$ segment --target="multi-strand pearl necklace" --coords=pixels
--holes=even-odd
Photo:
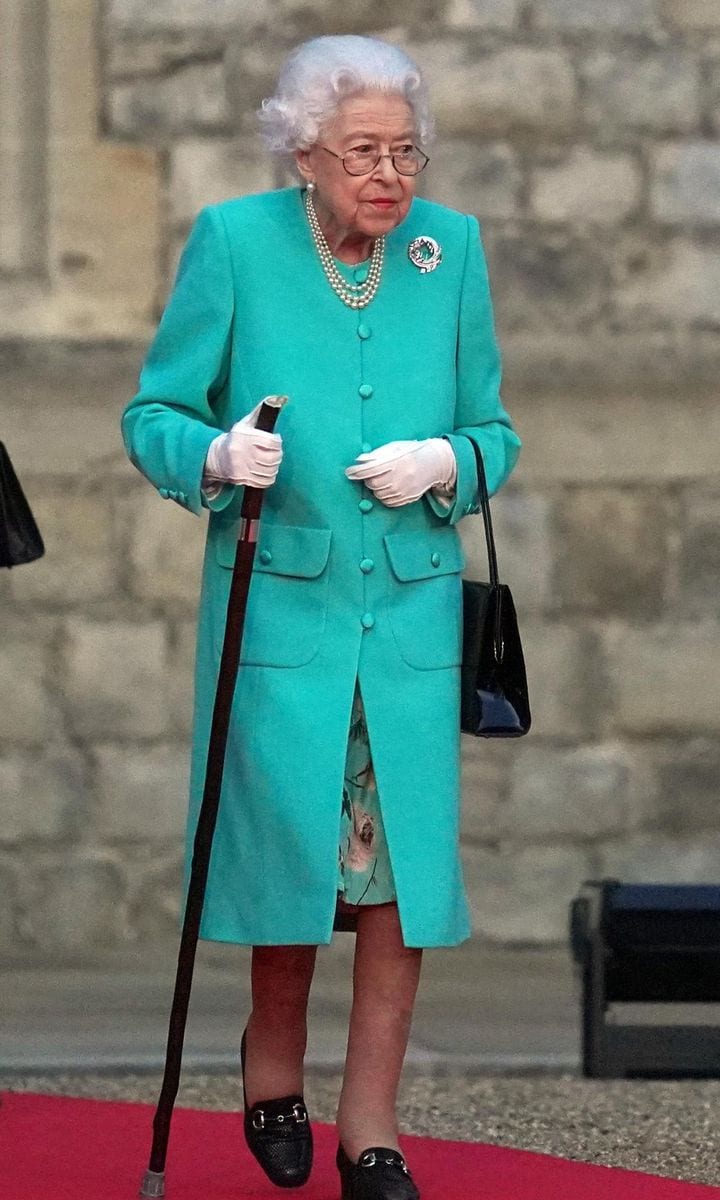
[[[364,308],[372,301],[378,289],[384,260],[385,236],[381,235],[374,243],[367,279],[361,284],[349,284],[336,266],[332,252],[320,226],[310,190],[305,192],[305,206],[313,238],[327,279],[334,291],[345,304],[354,309]]]

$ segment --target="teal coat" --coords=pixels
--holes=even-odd
[[[459,684],[463,550],[456,525],[478,509],[476,469],[468,434],[482,447],[491,493],[500,488],[516,461],[520,443],[499,398],[500,370],[485,263],[476,218],[415,197],[405,220],[387,236],[382,285],[369,307],[355,312],[340,301],[325,279],[296,187],[205,206],[199,213],[182,254],[175,284],[140,374],[139,389],[122,414],[122,431],[128,455],[162,495],[198,515],[210,506],[198,624],[195,706],[186,863],[189,859],[203,785],[208,737],[243,490],[229,485],[208,505],[200,490],[209,442],[271,392],[290,395],[277,421],[285,452],[276,481],[265,493],[201,931],[202,938],[250,944],[327,943],[335,924],[339,824],[346,749],[355,678],[359,679],[405,945],[426,947],[458,944],[470,935],[471,925],[459,854],[460,771]],[[448,509],[432,493],[406,506],[388,508],[343,473],[360,452],[397,439],[422,439],[447,434],[458,461],[456,496]],[[442,264],[424,274],[408,259],[408,243],[424,233],[442,246]],[[349,279],[364,269],[344,268]]]

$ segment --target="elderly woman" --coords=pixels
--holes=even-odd
[[[479,508],[473,439],[483,453],[490,492],[498,490],[515,463],[520,443],[498,395],[500,372],[485,263],[476,218],[413,196],[432,131],[422,74],[402,50],[371,37],[316,38],[292,52],[259,116],[268,148],[295,163],[301,184],[207,206],[198,215],[183,252],[174,287],[121,425],[128,455],[162,495],[198,515],[210,508],[198,625],[195,714],[187,845],[189,857],[203,786],[208,738],[244,485],[266,488],[225,764],[224,780],[200,937],[252,945],[252,1009],[241,1041],[246,1139],[271,1180],[286,1187],[304,1183],[310,1172],[313,1136],[302,1096],[307,1007],[317,950],[337,929],[356,932],[352,1004],[344,1078],[337,1113],[338,1163],[344,1200],[411,1200],[419,1195],[398,1144],[396,1100],[424,947],[457,945],[472,931],[459,854],[459,684],[463,550],[456,525]],[[254,428],[263,396],[288,394],[274,434]]]

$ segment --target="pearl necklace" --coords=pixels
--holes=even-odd
[[[349,308],[358,309],[366,307],[373,299],[378,289],[383,265],[385,244],[385,235],[381,235],[374,243],[367,279],[362,284],[351,284],[347,282],[336,266],[332,252],[320,226],[311,193],[306,190],[305,197],[305,206],[312,234],[326,278],[337,295]]]

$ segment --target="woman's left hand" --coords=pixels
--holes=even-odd
[[[452,487],[456,477],[456,460],[450,441],[440,437],[427,439],[392,441],[357,457],[356,462],[344,471],[349,479],[363,481],[379,500],[391,507],[403,505],[417,500],[432,486]]]

